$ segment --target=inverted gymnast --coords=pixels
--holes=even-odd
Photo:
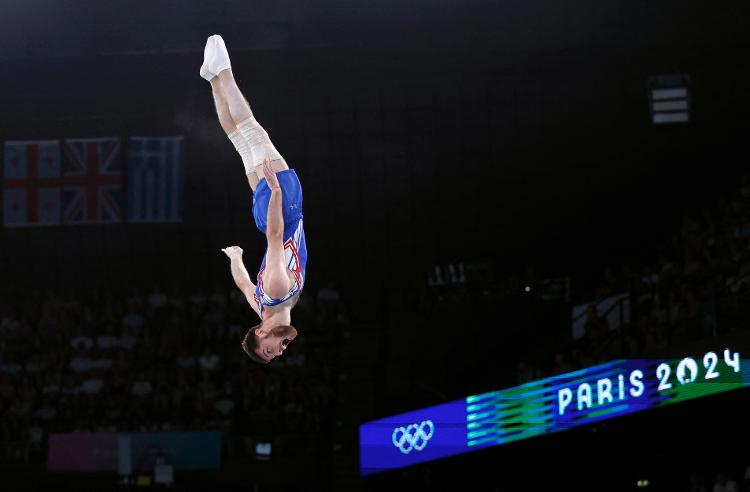
[[[303,224],[301,184],[294,170],[290,168],[271,142],[267,133],[255,119],[248,103],[235,82],[227,49],[221,35],[212,35],[207,40],[200,75],[210,82],[220,124],[242,159],[247,180],[253,192],[253,216],[257,228],[265,234],[267,245],[257,278],[257,285],[253,284],[242,260],[243,250],[238,246],[231,246],[221,249],[229,259],[232,277],[250,305],[261,319],[261,323],[250,328],[241,343],[243,350],[254,362],[267,363],[281,355],[298,334],[291,324],[291,310],[297,302],[304,286],[307,254]]]

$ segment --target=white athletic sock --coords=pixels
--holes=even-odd
[[[199,72],[201,77],[209,81],[214,78],[216,74],[209,72],[209,63],[214,56],[213,55],[215,48],[216,43],[213,35],[207,38],[204,50],[204,56],[203,63],[200,68]]]
[[[250,150],[244,137],[239,130],[236,130],[227,135],[241,157],[245,170],[245,174],[247,175],[255,172],[252,160],[252,156]]]
[[[213,36],[215,44],[211,57],[208,64],[208,71],[218,76],[224,69],[230,69],[231,65],[228,52],[223,38],[219,35],[215,35]]]
[[[231,68],[231,64],[228,53],[223,38],[219,35],[212,35],[207,40],[204,50],[204,60],[199,72],[201,76],[209,82],[222,71]]]
[[[251,159],[254,167],[261,166],[264,160],[272,161],[283,159],[277,150],[271,142],[267,132],[260,126],[254,116],[250,117],[237,125],[237,128],[241,133],[245,140],[251,154]]]

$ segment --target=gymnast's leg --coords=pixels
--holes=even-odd
[[[288,170],[288,165],[271,142],[267,133],[260,125],[255,118],[246,99],[237,85],[232,72],[228,54],[223,39],[217,34],[208,39],[206,54],[208,61],[204,63],[206,75],[202,66],[201,74],[211,82],[215,98],[219,97],[223,103],[222,110],[228,112],[227,125],[222,124],[225,131],[235,129],[243,138],[247,151],[243,161],[249,181],[254,170],[255,174],[255,185],[263,176],[262,163],[266,160],[270,161],[274,171]],[[217,101],[217,112],[221,122],[222,114]],[[238,134],[228,133],[231,139]],[[234,125],[229,124],[229,118]]]
[[[216,111],[220,124],[242,159],[246,172],[246,176],[250,187],[254,192],[259,179],[253,168],[250,150],[246,143],[245,139],[237,128],[232,116],[218,76],[208,72],[210,66],[213,69],[220,69],[225,64],[228,66],[228,58],[225,63],[219,60],[218,63],[215,56],[216,50],[216,44],[215,35],[208,38],[204,52],[204,61],[200,71],[200,75],[211,83],[212,90]]]
[[[254,192],[259,180],[252,166],[252,158],[248,147],[244,138],[231,117],[228,105],[222,93],[220,84],[216,76],[211,82],[215,105],[220,124],[242,158],[245,168],[251,171],[246,173],[248,184]]]

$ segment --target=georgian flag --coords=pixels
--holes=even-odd
[[[6,141],[4,147],[3,213],[4,225],[8,227],[60,225],[60,192],[61,180],[59,140],[46,140],[44,141]]]

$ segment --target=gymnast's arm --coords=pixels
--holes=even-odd
[[[238,288],[242,291],[247,301],[256,313],[260,316],[260,310],[258,305],[254,298],[254,294],[256,286],[252,282],[243,262],[242,257],[243,252],[241,248],[237,246],[230,246],[221,250],[230,258],[230,268],[233,279]]]
[[[264,175],[271,190],[271,194],[268,207],[266,232],[267,246],[266,262],[263,277],[263,291],[273,298],[280,298],[287,294],[292,286],[292,282],[288,275],[286,266],[283,240],[284,226],[284,220],[282,210],[282,191],[275,173],[268,161],[264,161]]]

